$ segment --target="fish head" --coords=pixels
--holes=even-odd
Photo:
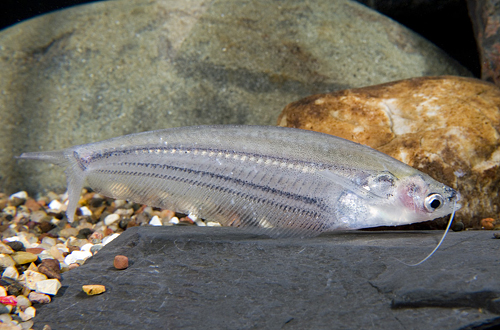
[[[433,179],[427,175],[420,173],[414,175],[405,177],[402,179],[398,180],[393,202],[395,207],[401,209],[401,215],[397,220],[398,224],[408,224],[427,221],[445,216],[460,208],[462,205],[455,203],[460,200],[460,194],[456,190]]]
[[[352,186],[345,190],[336,201],[337,208],[335,213],[336,223],[335,227],[339,229],[357,229],[384,226],[396,226],[422,222],[445,216],[460,208],[460,204],[455,203],[460,199],[460,194],[455,190],[433,179],[429,176],[420,172],[416,174],[397,176],[387,171],[366,177],[355,187]]]

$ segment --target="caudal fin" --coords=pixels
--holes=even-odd
[[[84,169],[78,166],[77,160],[69,150],[65,148],[65,150],[56,151],[24,153],[15,158],[38,160],[51,163],[65,168],[65,172],[67,180],[68,198],[68,203],[66,212],[69,222],[73,222],[80,195],[85,179]]]

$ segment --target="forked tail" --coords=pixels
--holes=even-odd
[[[58,151],[38,152],[24,153],[15,158],[24,159],[28,159],[39,160],[57,165],[65,168],[65,172],[67,180],[68,198],[68,203],[66,212],[69,222],[73,222],[75,213],[83,186],[85,179],[85,171],[78,164],[78,159],[71,150],[66,149]]]

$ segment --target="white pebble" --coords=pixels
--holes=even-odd
[[[64,258],[64,263],[67,265],[74,263],[76,263],[77,260],[76,259],[74,255],[70,254],[68,255]]]
[[[25,199],[25,201],[28,197],[28,195],[26,191],[21,191],[17,192],[13,194],[8,198],[10,199],[17,198],[21,199]]]
[[[47,279],[46,275],[43,274],[35,271],[30,270],[26,270],[23,275],[25,276],[23,283],[25,286],[32,290],[36,290],[36,283]]]
[[[51,295],[56,295],[61,286],[61,283],[56,279],[46,279],[48,280],[43,280],[36,283],[36,290],[37,292],[46,294]]]
[[[0,314],[0,322],[6,324],[10,323],[12,322],[12,318],[11,318],[10,314]]]
[[[92,212],[88,207],[84,206],[82,207],[80,207],[80,209],[82,216],[92,216]]]
[[[7,292],[4,286],[0,286],[0,296],[7,296]]]
[[[103,246],[107,245],[109,243],[120,235],[119,233],[115,233],[111,235],[103,238],[102,243]]]
[[[221,227],[221,224],[217,222],[215,222],[210,221],[206,223],[207,226],[212,227]]]
[[[22,330],[28,330],[32,329],[33,325],[33,320],[27,320],[29,321],[19,323],[19,327],[20,326]]]
[[[41,243],[44,244],[48,244],[46,245],[52,246],[56,245],[57,241],[56,239],[48,236],[47,236],[43,238]]]
[[[118,208],[124,206],[127,202],[124,200],[117,200],[119,199],[115,200],[115,203],[114,201],[116,208]]]
[[[197,218],[193,220],[195,221],[193,222],[195,222],[197,226],[206,226],[206,225],[201,219]]]
[[[162,223],[159,217],[155,215],[150,221],[149,224],[153,226],[162,226]]]
[[[179,218],[177,217],[172,217],[169,221],[169,223],[174,224],[178,224],[179,222]]]
[[[16,280],[19,278],[19,274],[16,268],[12,266],[10,266],[6,268],[2,274],[2,278],[3,277],[11,279]]]
[[[63,204],[57,200],[54,200],[50,202],[48,206],[49,208],[49,209],[58,211],[62,210],[63,206]]]
[[[90,248],[91,250],[92,246],[95,246],[91,243],[86,243],[88,244],[84,244],[80,249],[81,251],[85,251],[90,252]]]
[[[93,255],[89,252],[91,251],[74,251],[69,255],[73,255],[77,261],[84,261],[92,256]]]
[[[22,321],[26,322],[26,321],[30,320],[35,317],[36,313],[36,309],[34,307],[30,306],[23,311],[19,311],[19,313],[18,314]]]
[[[107,227],[108,226],[114,223],[120,219],[120,216],[117,214],[111,214],[105,217],[107,218],[104,219],[104,223]]]

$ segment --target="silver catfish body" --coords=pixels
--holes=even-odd
[[[59,151],[21,154],[20,158],[46,160],[66,167],[69,197],[67,216],[72,222],[83,184],[104,195],[196,215],[201,218],[219,222],[223,225],[249,227],[258,230],[266,229],[266,233],[272,236],[313,236],[325,231],[399,225],[429,220],[450,214],[459,195],[456,191],[409,166],[371,148],[326,134],[297,129],[267,126],[197,126],[162,130],[133,134],[94,143],[76,146]]]

